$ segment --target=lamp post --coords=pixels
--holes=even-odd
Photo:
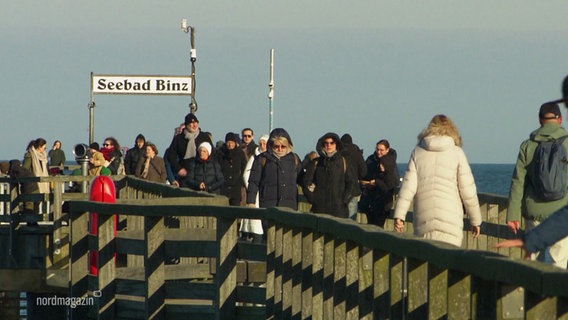
[[[269,103],[269,132],[272,132],[273,126],[273,108],[274,86],[274,49],[270,49],[270,77],[268,87],[269,85],[269,91],[268,95]]]
[[[192,82],[191,101],[189,106],[190,110],[190,113],[195,113],[197,110],[197,103],[195,97],[195,81],[196,83],[195,74],[196,51],[195,44],[195,28],[187,24],[187,19],[183,18],[181,22],[181,28],[185,33],[189,35],[190,45],[190,52],[191,70]]]

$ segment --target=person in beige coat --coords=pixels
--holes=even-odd
[[[414,236],[445,242],[457,246],[462,246],[464,207],[469,219],[474,239],[480,234],[480,226],[482,222],[476,188],[473,176],[465,154],[461,147],[461,138],[457,129],[451,120],[446,115],[436,115],[418,137],[418,145],[413,151],[410,158],[394,213],[395,225],[395,231],[403,232],[406,215],[411,204],[414,200],[414,213],[413,218]]]

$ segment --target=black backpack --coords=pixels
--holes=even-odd
[[[567,191],[568,173],[568,167],[567,152],[563,145],[564,141],[568,136],[564,136],[555,140],[539,142],[534,154],[533,161],[534,162],[533,171],[534,176],[533,181],[534,190],[536,195],[540,200],[547,201],[552,201],[561,199],[565,197]]]

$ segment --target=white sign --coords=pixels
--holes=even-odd
[[[168,76],[146,75],[98,75],[92,74],[91,81],[91,89],[93,94],[137,94],[142,95],[146,94],[153,95],[192,95],[192,76]]]

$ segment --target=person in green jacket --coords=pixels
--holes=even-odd
[[[512,232],[516,234],[520,227],[521,215],[524,219],[526,232],[532,229],[568,203],[568,194],[561,199],[552,201],[544,201],[538,197],[533,186],[534,176],[533,172],[534,154],[539,142],[554,140],[567,135],[567,131],[562,127],[562,116],[557,103],[549,102],[542,105],[539,112],[539,121],[541,126],[530,134],[530,138],[521,143],[511,184],[507,217],[507,225]],[[531,259],[538,259],[566,269],[568,258],[568,236],[538,254],[533,255]],[[568,138],[562,144],[568,151]]]

